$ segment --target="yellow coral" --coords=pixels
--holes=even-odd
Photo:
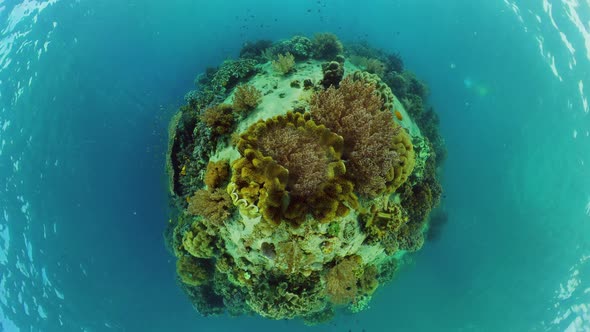
[[[283,75],[285,75],[292,71],[294,67],[295,63],[294,57],[291,53],[287,52],[286,54],[279,54],[277,60],[273,60],[272,63],[273,69]]]
[[[398,160],[393,169],[394,172],[392,180],[387,182],[387,186],[390,192],[397,190],[408,178],[414,169],[415,161],[415,154],[410,136],[401,126],[398,134],[393,139],[394,148],[398,155]]]
[[[250,204],[255,204],[258,208],[264,219],[277,225],[281,219],[281,212],[286,208],[287,198],[286,186],[288,175],[288,171],[279,165],[269,157],[263,156],[259,151],[252,149],[247,149],[242,152],[243,157],[235,161],[232,166],[233,171],[232,182],[235,186],[236,190],[240,197]]]
[[[229,177],[229,164],[227,160],[220,160],[215,162],[211,161],[208,163],[206,171],[204,177],[204,182],[210,190],[216,188],[220,187]]]
[[[261,96],[262,98],[262,93],[253,86],[248,84],[240,84],[236,89],[234,96],[233,103],[233,107],[236,111],[244,113],[251,111],[257,107],[260,102]]]

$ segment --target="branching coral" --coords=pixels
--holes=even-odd
[[[253,204],[257,201],[256,195],[260,197],[258,206],[267,220],[276,223],[282,218],[286,219],[295,224],[301,223],[307,213],[312,213],[317,220],[324,221],[346,214],[349,206],[355,204],[356,199],[352,193],[352,184],[343,178],[345,168],[340,156],[342,148],[342,138],[322,126],[317,125],[306,115],[298,113],[288,113],[284,116],[280,116],[264,121],[259,121],[250,127],[238,144],[238,149],[244,157],[234,165],[234,179],[242,195]],[[270,200],[268,189],[260,191],[270,183],[276,189],[277,198]],[[277,178],[268,178],[269,174]],[[269,173],[269,169],[277,169]],[[250,159],[251,166],[247,166]],[[267,169],[260,169],[263,165]]]
[[[407,182],[401,189],[401,204],[408,213],[409,218],[409,222],[400,229],[400,233],[398,239],[401,249],[411,251],[415,251],[421,248],[424,242],[424,230],[427,219],[431,211],[439,202],[442,192],[442,188],[436,176],[435,156],[431,155],[426,162],[423,178],[417,183],[411,186]]]
[[[382,111],[394,112],[394,95],[388,85],[383,82],[378,75],[366,72],[360,71],[355,71],[351,76],[353,80],[357,81],[361,81],[367,84],[371,84],[375,86],[375,93],[379,95],[383,103]]]
[[[240,112],[244,115],[256,108],[260,102],[262,95],[262,93],[253,86],[248,84],[242,84],[237,86],[234,96],[233,103],[233,107],[236,111]]]
[[[397,184],[407,172],[413,157],[411,145],[405,145],[409,139],[405,131],[394,122],[392,113],[382,111],[383,102],[375,92],[375,86],[360,80],[355,81],[347,76],[341,83],[338,89],[332,87],[313,95],[310,104],[312,117],[315,121],[324,125],[343,137],[345,142],[345,147],[342,158],[348,161],[347,170],[347,176],[355,183],[355,191],[364,196],[372,197],[391,189],[395,190]],[[404,152],[405,161],[399,153]],[[402,142],[401,146],[397,140]]]
[[[294,57],[291,53],[290,53],[283,54],[278,54],[278,55],[277,59],[272,61],[272,65],[273,69],[283,75],[285,75],[289,73],[293,70],[295,63]]]

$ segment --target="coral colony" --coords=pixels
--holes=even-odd
[[[179,283],[197,310],[204,315],[227,313],[233,315],[256,314],[273,319],[301,318],[310,325],[328,321],[340,310],[358,312],[366,308],[378,287],[391,280],[406,254],[419,250],[423,245],[431,211],[439,202],[442,190],[437,173],[445,156],[444,143],[438,132],[438,116],[424,102],[428,93],[425,85],[404,68],[400,57],[362,44],[343,45],[334,34],[322,33],[311,39],[299,36],[279,42],[261,41],[245,44],[237,60],[228,60],[197,78],[198,90],[187,93],[186,102],[170,122],[167,168],[174,211],[165,234],[168,247],[175,257]]]

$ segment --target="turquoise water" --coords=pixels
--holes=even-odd
[[[225,2],[132,0],[128,1],[0,1],[0,248],[0,331],[253,331],[299,330],[334,331],[590,331],[590,120],[587,96],[590,83],[590,4],[573,0],[551,1],[423,1],[256,1]],[[436,240],[428,241],[392,283],[378,290],[369,310],[353,316],[342,316],[326,326],[307,327],[297,321],[270,321],[254,317],[199,317],[174,281],[174,260],[164,249],[162,233],[169,214],[163,167],[166,148],[166,124],[199,73],[229,57],[237,57],[241,45],[247,40],[287,38],[294,34],[311,35],[318,31],[332,31],[345,41],[367,40],[375,46],[400,53],[406,65],[430,85],[430,103],[438,111],[448,151],[443,180],[445,195],[441,207],[450,216]]]

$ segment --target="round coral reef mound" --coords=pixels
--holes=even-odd
[[[425,112],[426,86],[404,69],[398,56],[360,44],[343,45],[333,34],[320,34],[311,39],[301,36],[272,43],[268,41],[247,43],[238,60],[228,60],[199,79],[200,89],[186,94],[186,102],[170,122],[167,167],[170,194],[175,208],[165,233],[167,246],[177,259],[178,282],[198,311],[204,315],[227,313],[234,315],[255,313],[271,319],[302,319],[309,325],[328,321],[339,311],[358,312],[366,308],[378,287],[389,281],[404,261],[404,256],[422,248],[429,225],[430,212],[439,204],[442,189],[438,179],[438,171],[445,154],[444,143],[438,132],[438,118],[430,106]],[[276,64],[290,54],[289,72]],[[325,68],[338,68],[338,76]]]

